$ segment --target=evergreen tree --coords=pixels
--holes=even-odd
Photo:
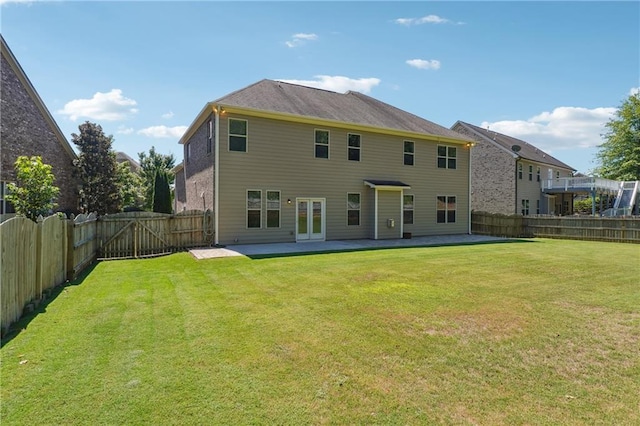
[[[165,172],[170,187],[174,181],[174,176],[171,170],[175,165],[175,159],[172,154],[166,155],[157,153],[153,145],[148,153],[142,152],[138,154],[141,167],[140,175],[142,179],[145,196],[145,209],[149,210],[153,210],[155,182],[156,176],[158,171]]]
[[[36,222],[38,215],[46,216],[57,204],[53,201],[59,194],[59,188],[54,185],[54,177],[51,166],[43,163],[41,157],[37,156],[30,157],[20,156],[15,163],[16,178],[17,184],[9,183],[8,186],[9,193],[6,197],[7,201],[12,203],[17,214],[23,215]]]
[[[81,187],[80,194],[82,204],[86,212],[96,212],[100,214],[115,213],[121,211],[121,201],[118,180],[116,156],[112,148],[113,137],[105,135],[100,125],[87,121],[79,126],[79,134],[72,134],[72,141],[79,148],[80,152],[78,159],[74,160],[75,170],[81,181]]]
[[[169,185],[169,179],[166,171],[160,170],[156,173],[154,185],[153,202],[153,212],[172,214],[171,195]]]
[[[608,132],[603,136],[607,140],[599,148],[597,156],[601,166],[596,170],[599,175],[605,178],[625,181],[640,180],[640,91],[628,97],[622,104],[614,116],[606,125]]]

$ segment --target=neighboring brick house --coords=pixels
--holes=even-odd
[[[355,239],[388,239],[470,232],[469,187],[469,154],[472,140],[451,130],[357,92],[339,93],[270,80],[263,80],[207,104],[189,127],[179,142],[184,145],[184,161],[176,167],[176,210],[205,208],[213,210],[214,242],[220,244]]]
[[[76,212],[78,207],[77,181],[73,176],[73,161],[77,156],[63,134],[3,38],[0,34],[1,45],[0,142],[0,214],[13,213],[13,208],[4,198],[7,183],[15,181],[14,163],[19,156],[40,156],[44,163],[51,165],[55,180],[55,185],[60,188],[60,194],[57,200],[57,211]]]
[[[464,136],[474,139],[476,143],[471,155],[471,210],[491,213],[532,215],[537,214],[545,214],[566,215],[573,214],[573,193],[547,194],[542,192],[542,180],[571,177],[576,170],[527,142],[464,122],[458,121],[451,128]]]

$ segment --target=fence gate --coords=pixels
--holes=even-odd
[[[106,216],[99,218],[99,233],[100,247],[98,257],[102,259],[115,259],[149,257],[172,253],[171,232],[169,225],[169,215],[145,212],[133,212]]]

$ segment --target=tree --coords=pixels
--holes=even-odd
[[[54,201],[59,194],[60,190],[53,184],[55,179],[50,165],[43,163],[41,157],[37,156],[28,157],[24,156],[19,156],[15,163],[16,178],[17,184],[9,183],[8,186],[9,193],[6,197],[7,201],[12,203],[17,214],[23,215],[36,222],[38,215],[46,215],[57,205]]]
[[[79,126],[79,134],[72,134],[72,141],[79,148],[80,152],[78,159],[74,161],[77,176],[81,179],[81,201],[85,211],[101,214],[115,213],[121,211],[121,200],[118,185],[117,165],[115,153],[112,148],[113,137],[104,135],[101,126],[87,121]]]
[[[608,179],[628,181],[640,180],[640,92],[636,92],[628,97],[617,110],[614,117],[606,124],[608,132],[602,136],[607,140],[599,146],[599,151],[597,155],[600,165],[596,170],[599,175]]]
[[[153,199],[153,212],[172,214],[171,199],[171,195],[169,185],[169,179],[166,171],[158,170],[155,177]]]
[[[122,204],[124,210],[141,210],[144,205],[144,193],[142,185],[142,178],[136,173],[132,171],[128,162],[117,163],[117,178]]]
[[[149,210],[153,210],[154,191],[157,171],[165,171],[169,186],[173,184],[174,180],[174,176],[171,170],[175,164],[175,159],[172,154],[166,155],[157,153],[154,146],[152,146],[148,155],[144,152],[138,154],[141,167],[140,176],[142,177],[145,196],[145,209]]]

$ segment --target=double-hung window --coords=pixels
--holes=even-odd
[[[438,168],[457,169],[457,148],[448,146],[437,146],[437,164]]]
[[[243,152],[247,152],[248,144],[248,124],[247,120],[237,119],[233,119],[229,118],[229,151]]]
[[[518,163],[518,179],[520,179],[520,181],[523,177],[523,167],[522,163]]]
[[[414,165],[415,143],[412,141],[404,141],[404,165],[412,166]]]
[[[414,195],[403,195],[403,224],[414,224]]]
[[[361,206],[360,193],[347,193],[347,226],[360,226],[360,216]]]
[[[530,203],[528,199],[522,199],[521,202],[521,212],[523,216],[525,216],[529,215],[530,210]]]
[[[437,196],[437,223],[456,223],[456,196]]]
[[[530,165],[528,167],[528,180],[531,181],[533,180],[533,167],[534,166]]]
[[[262,191],[260,190],[247,190],[247,228],[261,228],[262,206],[262,199],[261,201]]]
[[[280,228],[280,210],[281,206],[280,199],[280,191],[266,191],[267,212],[266,225],[267,228]]]
[[[541,168],[538,166],[536,170],[536,176],[537,182],[540,182],[541,180]]]
[[[185,159],[186,163],[188,163],[190,162],[191,152],[191,143],[189,142],[187,142],[184,149],[185,149]]]
[[[361,145],[361,136],[358,134],[354,134],[348,133],[347,137],[348,139],[348,161],[360,161]]]
[[[214,127],[213,120],[209,120],[208,123],[208,128],[207,149],[207,154],[211,153],[212,151],[213,141]]]
[[[329,159],[329,149],[330,135],[328,130],[315,130],[315,158]]]

